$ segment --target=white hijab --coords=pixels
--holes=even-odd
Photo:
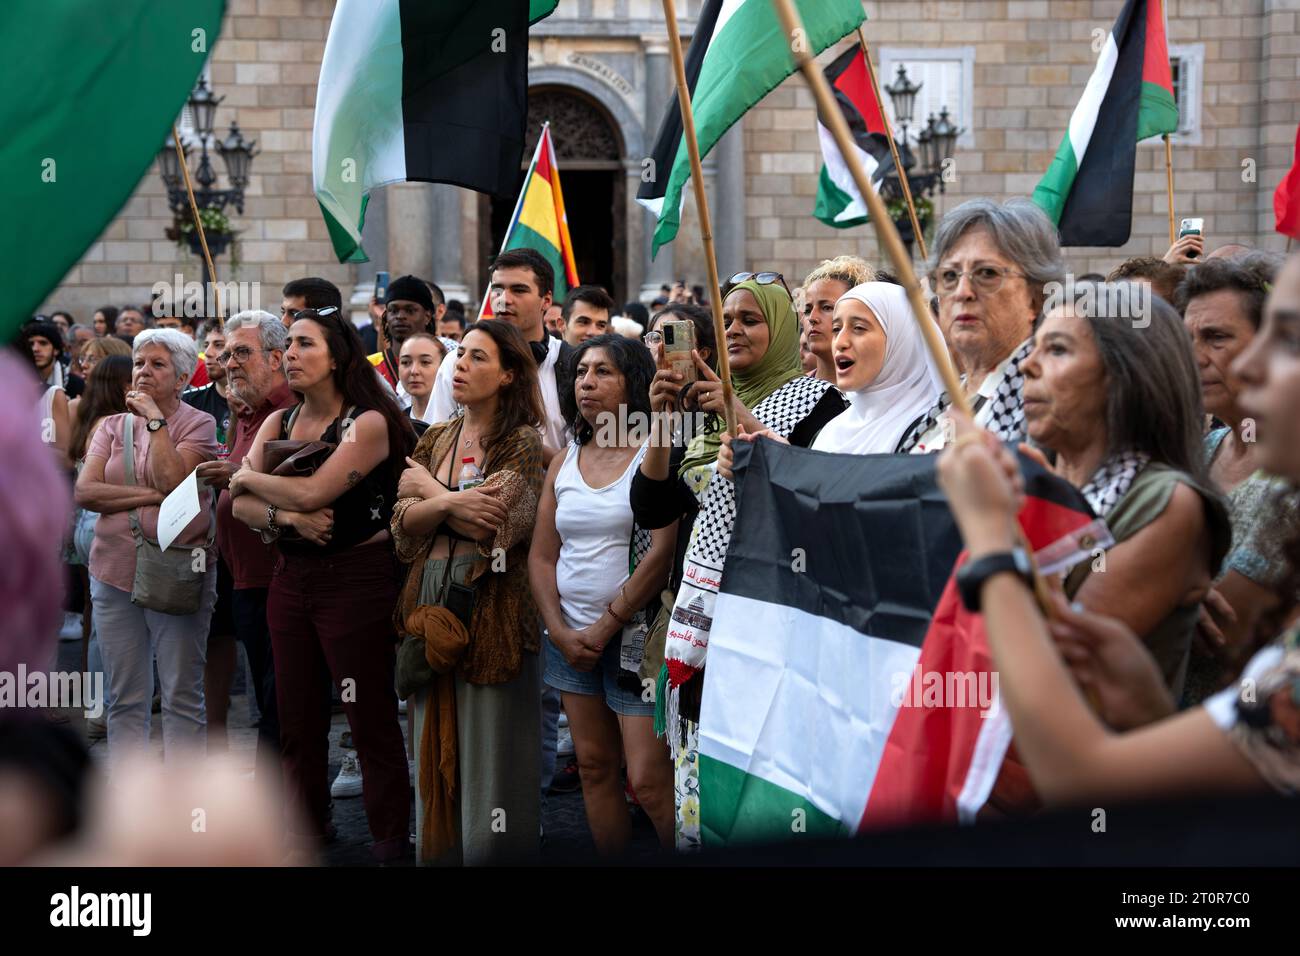
[[[865,304],[880,322],[886,337],[886,350],[881,370],[875,380],[860,390],[845,393],[850,407],[830,421],[816,437],[811,447],[820,451],[848,454],[893,453],[904,432],[933,406],[943,390],[941,378],[931,361],[923,336],[915,321],[905,289],[892,283],[870,282],[854,287],[838,300],[854,299]],[[927,312],[926,321],[933,321]]]

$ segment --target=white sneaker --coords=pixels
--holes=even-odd
[[[65,612],[59,635],[59,641],[64,642],[78,641],[82,640],[82,616],[74,612]]]
[[[362,792],[362,777],[359,759],[353,751],[344,751],[340,771],[330,787],[331,796],[337,799],[361,796]]]
[[[570,730],[567,726],[559,728],[557,736],[557,747],[556,752],[558,757],[573,755],[575,751]]]

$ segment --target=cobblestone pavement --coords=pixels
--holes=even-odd
[[[597,863],[586,820],[581,791],[570,793],[548,795],[543,808],[543,861],[557,863]],[[368,848],[370,839],[362,799],[358,797],[334,800],[333,820],[338,831],[338,841],[324,849],[322,863],[331,866],[368,866],[374,863]],[[228,721],[229,750],[237,762],[252,771],[256,739],[243,686],[241,655]],[[628,807],[632,818],[632,837],[628,854],[628,861],[649,861],[658,854],[657,843],[651,822],[639,808]],[[330,734],[329,777],[332,781],[339,769],[343,754],[338,742],[348,725],[344,714],[334,714]],[[62,642],[59,647],[59,667],[80,670],[81,642]],[[156,754],[162,755],[161,714],[154,714],[151,721],[151,746]],[[103,766],[107,759],[107,741],[99,740],[90,743],[90,753],[97,764]],[[84,732],[84,722],[80,714],[69,711],[73,724]],[[409,828],[414,833],[414,815]],[[403,734],[408,732],[403,718]]]

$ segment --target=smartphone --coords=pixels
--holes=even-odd
[[[378,301],[383,302],[386,298],[389,281],[389,272],[385,271],[376,272],[374,296]]]
[[[1185,218],[1181,222],[1177,238],[1181,238],[1188,235],[1203,235],[1203,218]],[[1189,251],[1188,258],[1196,258],[1198,254],[1194,251]]]
[[[696,331],[694,323],[689,320],[664,320],[659,327],[663,337],[663,356],[664,366],[683,376],[683,384],[697,382],[697,373],[692,354],[696,346]]]

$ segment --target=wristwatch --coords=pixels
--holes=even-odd
[[[167,425],[167,422],[165,418],[161,418],[157,419],[148,420],[147,427],[148,432],[155,432]]]
[[[992,553],[966,563],[957,571],[956,582],[963,605],[970,611],[977,613],[981,611],[982,588],[985,582],[994,575],[1006,572],[1014,573],[1031,588],[1033,584],[1032,566],[1028,555],[1023,548],[1017,547],[1009,551]]]

